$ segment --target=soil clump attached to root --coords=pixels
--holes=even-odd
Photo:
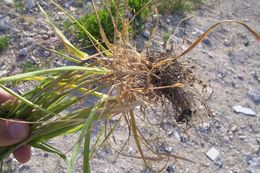
[[[176,122],[181,124],[184,123],[189,124],[194,115],[198,113],[197,109],[201,104],[205,108],[204,111],[207,109],[207,105],[200,95],[200,91],[195,88],[195,85],[198,84],[200,88],[204,88],[208,87],[201,81],[197,79],[191,69],[187,67],[178,60],[174,60],[173,62],[162,65],[159,67],[154,68],[154,64],[164,60],[173,55],[168,53],[152,53],[154,52],[138,53],[132,49],[124,48],[123,47],[121,53],[118,47],[116,50],[117,54],[114,54],[113,60],[110,66],[115,71],[119,71],[118,69],[122,70],[122,72],[116,73],[113,82],[118,86],[116,90],[120,93],[122,99],[120,102],[130,103],[137,100],[145,100],[145,102],[151,103],[155,98],[163,103],[170,101]],[[205,112],[201,114],[205,114]]]
[[[182,63],[176,60],[169,64],[160,67],[155,70],[151,81],[152,85],[156,88],[160,88],[161,89],[154,90],[157,95],[161,97],[166,98],[171,104],[173,110],[175,114],[174,115],[176,122],[181,124],[184,123],[189,124],[193,117],[197,112],[197,104],[203,104],[207,108],[206,104],[200,97],[196,97],[196,95],[200,95],[198,91],[194,88],[196,80],[202,87],[206,87],[203,82],[197,79],[191,69],[187,67]],[[169,56],[169,55],[161,54],[160,55],[152,56],[150,54],[149,61],[152,62],[158,61],[158,59],[164,59]],[[173,87],[167,87],[171,85]],[[157,57],[160,56],[160,58]]]

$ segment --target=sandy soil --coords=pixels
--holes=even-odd
[[[196,163],[170,158],[162,172],[173,173],[192,173],[199,172],[208,173],[212,172],[225,173],[255,173],[260,172],[260,111],[259,102],[254,102],[250,93],[254,92],[260,94],[260,45],[247,30],[240,26],[231,24],[227,24],[219,27],[212,33],[196,48],[182,59],[192,66],[195,72],[208,86],[208,90],[214,92],[207,101],[213,113],[214,118],[205,118],[203,123],[197,123],[191,126],[187,133],[183,133],[183,126],[177,126],[172,120],[172,115],[164,112],[164,108],[160,105],[153,105],[156,111],[148,110],[148,117],[155,123],[159,123],[159,126],[150,126],[145,123],[141,123],[143,135],[154,139],[153,144],[158,151],[182,156]],[[200,6],[198,10],[192,13],[193,16],[180,26],[176,35],[173,39],[186,40],[180,47],[185,48],[215,22],[226,19],[235,19],[244,21],[260,33],[260,0],[221,0],[217,1],[209,0]],[[34,25],[30,26],[19,23],[12,23],[20,32],[12,42],[7,51],[0,55],[0,64],[1,72],[8,71],[4,75],[21,71],[22,66],[15,66],[11,63],[20,63],[18,54],[28,38],[36,40],[39,36],[44,44],[59,42],[46,26],[37,12],[25,14],[33,18],[45,27],[45,33],[38,33],[40,26],[33,30]],[[166,162],[149,162],[151,169],[145,169],[142,160],[121,156],[115,161],[115,153],[106,145],[92,160],[92,172],[99,173],[151,173],[163,167]],[[66,172],[66,164],[57,156],[39,151],[34,149],[32,161],[24,165],[19,165],[13,158],[7,161],[11,166],[6,172],[33,173]],[[163,16],[164,20],[158,30],[155,42],[162,45],[163,41],[160,36],[165,32],[169,32],[173,34],[176,27],[175,16]],[[54,139],[51,143],[64,151],[68,151],[77,139],[76,134],[72,136],[67,136]],[[127,134],[124,124],[120,124],[116,132],[118,146],[122,146]],[[239,113],[235,113],[233,107],[237,105],[250,108],[256,113],[255,117]],[[27,57],[31,58],[38,54],[43,59],[44,52],[36,46],[30,46]],[[213,147],[220,153],[215,161],[210,160],[205,154]],[[132,155],[137,152],[132,140],[124,152]],[[1,21],[5,15],[10,16],[12,22],[16,21],[13,15],[5,14],[5,9],[0,7]],[[75,168],[75,172],[81,172],[82,158],[78,158]],[[98,123],[93,131],[93,137],[99,127]],[[20,45],[16,40],[21,40]]]

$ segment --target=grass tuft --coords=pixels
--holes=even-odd
[[[10,37],[6,35],[2,35],[4,36],[0,36],[0,53],[2,53],[8,46],[10,39]]]
[[[158,9],[160,13],[175,13],[177,12],[183,14],[186,12],[190,12],[192,10],[196,8],[201,4],[203,0],[156,0],[156,1],[158,4]]]
[[[38,65],[29,61],[25,62],[22,64],[23,72],[24,73],[35,71],[39,70],[40,68]]]

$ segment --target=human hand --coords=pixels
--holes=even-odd
[[[0,120],[0,147],[12,145],[16,144],[22,141],[28,137],[29,135],[29,125],[20,121],[18,122],[10,120],[11,121],[5,120]],[[26,145],[22,147],[13,152],[14,157],[21,163],[25,163],[29,161],[31,157],[31,147],[28,145]],[[5,102],[9,100],[15,100],[15,98],[0,88],[0,104]]]

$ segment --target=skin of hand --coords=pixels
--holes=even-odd
[[[28,137],[30,133],[30,129],[28,124],[21,121],[17,122],[16,121],[0,120],[0,147],[2,147],[16,144],[24,140]],[[31,147],[28,145],[26,145],[22,147],[13,152],[14,157],[21,163],[25,163],[29,161],[31,157]],[[0,104],[10,100],[15,100],[15,98],[0,88]]]

